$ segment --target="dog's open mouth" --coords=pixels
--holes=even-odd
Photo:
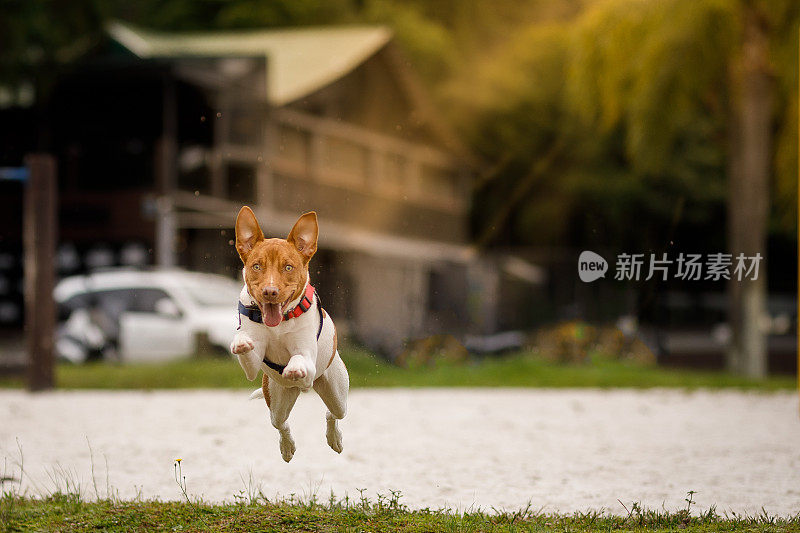
[[[263,303],[260,305],[263,323],[270,328],[278,325],[283,321],[283,310],[289,302],[288,298],[283,304],[273,303]]]

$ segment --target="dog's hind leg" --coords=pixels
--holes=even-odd
[[[255,399],[260,397],[264,398],[269,409],[270,406],[270,394],[269,387],[270,381],[269,377],[266,373],[262,373],[262,383],[261,390],[257,389],[251,394],[249,399]]]
[[[325,404],[328,410],[326,414],[326,437],[329,445],[336,453],[341,453],[343,449],[341,432],[338,427],[338,420],[345,417],[347,409],[347,399],[349,387],[349,377],[345,366],[337,352],[329,368],[314,383],[314,388]]]
[[[300,388],[284,388],[267,378],[268,384],[265,390],[265,398],[270,410],[270,417],[272,425],[279,431],[280,439],[279,444],[282,457],[286,462],[290,461],[295,453],[296,447],[287,422],[290,413],[300,393]]]

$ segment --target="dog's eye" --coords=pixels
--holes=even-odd
[[[284,268],[286,272],[293,270],[293,266],[289,264],[287,264]]]
[[[252,269],[257,271],[261,268],[259,264],[258,265],[257,263],[252,265]]]

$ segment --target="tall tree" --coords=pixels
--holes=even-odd
[[[535,24],[453,85],[462,87],[461,91],[451,91],[466,132],[486,158],[503,163],[484,184],[480,199],[486,212],[477,219],[482,230],[532,244],[586,245],[588,230],[606,234],[603,244],[642,250],[672,244],[670,225],[675,223],[684,249],[717,252],[726,247],[734,254],[763,256],[757,281],[730,282],[730,323],[734,332],[729,361],[731,370],[756,376],[766,373],[766,342],[763,328],[767,311],[767,235],[789,242],[796,238],[797,166],[797,47],[800,4],[791,0],[668,0],[653,2],[630,0],[602,0],[590,5],[573,20],[554,27]],[[552,146],[563,146],[567,154],[540,176],[531,170],[549,159]],[[720,213],[728,212],[727,230],[719,223]],[[582,219],[591,221],[576,233]],[[509,210],[508,198],[518,203]],[[520,201],[516,190],[527,194]]]
[[[767,258],[767,231],[772,154],[772,111],[774,87],[769,50],[768,21],[752,2],[743,2],[742,7],[743,23],[741,44],[731,63],[732,104],[730,126],[728,229],[729,233],[729,250],[735,255],[739,253]],[[734,371],[756,377],[767,375],[767,346],[764,325],[767,315],[767,290],[766,269],[761,268],[757,279],[740,281],[732,277],[729,286],[730,309],[729,314],[733,335],[728,355],[728,367]]]

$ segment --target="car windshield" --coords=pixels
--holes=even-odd
[[[224,278],[212,277],[189,280],[182,284],[184,289],[198,306],[236,306],[241,288],[236,282]]]

